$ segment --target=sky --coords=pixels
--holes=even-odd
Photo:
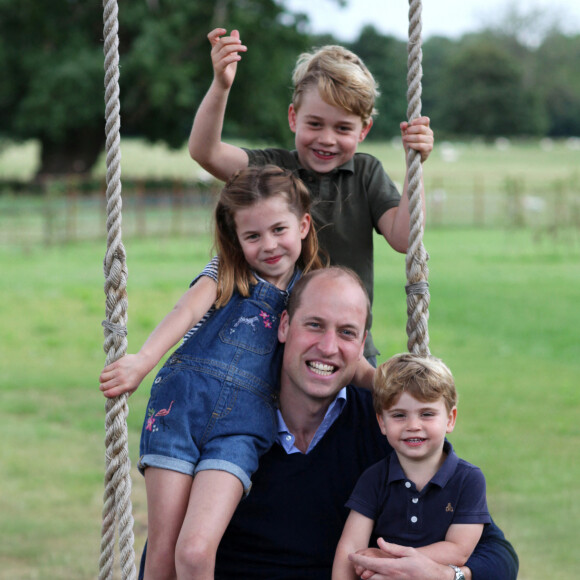
[[[534,8],[542,10],[549,17],[559,17],[560,29],[567,33],[580,33],[580,0],[488,0],[422,0],[422,35],[424,40],[436,34],[456,39],[465,33],[481,29],[483,24],[496,23],[499,16],[505,15],[507,6],[517,6],[525,13]],[[334,0],[287,0],[287,6],[293,11],[308,13],[313,33],[332,32],[337,39],[344,41],[353,41],[364,24],[372,24],[383,34],[389,34],[401,39],[407,39],[409,0],[347,0],[346,8],[340,8]]]

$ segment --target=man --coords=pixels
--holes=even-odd
[[[241,502],[223,538],[217,556],[215,580],[330,580],[334,553],[349,511],[344,506],[361,472],[392,451],[376,422],[370,392],[349,385],[363,350],[370,319],[370,306],[366,291],[356,274],[343,268],[330,268],[309,273],[295,285],[286,311],[281,318],[278,336],[285,346],[281,377],[278,442],[262,457],[248,497]],[[366,570],[364,577],[374,580],[459,580],[461,573],[468,580],[516,580],[518,565],[517,556],[498,528],[493,524],[487,527],[474,553],[461,572],[434,562],[413,549],[389,545],[384,547],[397,558],[379,558],[370,553],[359,555],[356,563]]]
[[[370,392],[348,385],[363,354],[364,342],[370,319],[370,308],[367,294],[356,274],[340,267],[314,271],[302,278],[295,286],[279,327],[278,338],[285,346],[281,379],[278,441],[262,459],[249,496],[241,502],[220,546],[215,579],[256,579],[315,580],[330,578],[334,554],[348,511],[344,506],[361,472],[367,467],[392,451],[379,429],[375,417]],[[389,545],[384,547],[398,558],[379,558],[366,555],[357,556],[357,564],[378,574],[365,573],[365,578],[382,579],[452,580],[462,578],[480,580],[507,580],[516,578],[518,565],[516,553],[495,524],[487,527],[475,552],[461,572],[434,562],[413,549]]]

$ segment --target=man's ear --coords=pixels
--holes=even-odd
[[[373,119],[371,118],[370,118],[367,124],[362,130],[359,136],[358,142],[362,142],[366,137],[370,131],[372,127],[373,123]]]
[[[289,316],[287,310],[284,310],[281,317],[278,329],[278,339],[280,343],[285,343],[287,338],[289,326]]]
[[[288,118],[289,126],[292,132],[296,133],[296,111],[293,104],[290,104],[288,110]]]
[[[361,360],[364,356],[364,349],[366,341],[367,335],[368,335],[368,331],[366,331],[365,330],[359,355],[358,360]]]

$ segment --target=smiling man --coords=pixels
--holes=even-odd
[[[369,300],[360,280],[352,271],[341,268],[330,268],[309,273],[296,284],[279,327],[279,338],[285,345],[281,378],[278,440],[262,458],[249,496],[241,502],[221,543],[217,558],[215,580],[321,580],[330,579],[335,550],[348,514],[345,504],[359,476],[366,468],[393,451],[377,426],[370,392],[349,385],[363,351],[363,345],[370,318]],[[462,572],[468,580],[515,580],[518,568],[517,556],[497,526],[491,524],[486,527],[481,540]],[[454,572],[450,567],[437,563],[411,548],[401,548],[402,558],[365,558],[364,564],[367,569],[381,569],[372,579],[452,580]]]

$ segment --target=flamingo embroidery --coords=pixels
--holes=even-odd
[[[158,427],[154,425],[156,417],[159,417],[164,430],[166,426],[164,421],[164,417],[168,416],[171,411],[174,401],[171,401],[170,406],[166,409],[161,409],[156,414],[154,409],[149,409],[148,413],[149,415],[146,426],[146,430],[153,432],[158,430]]]

